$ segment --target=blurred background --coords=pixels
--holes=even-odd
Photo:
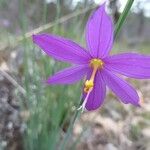
[[[108,91],[106,100],[102,108],[96,111],[90,112],[86,112],[80,115],[74,125],[73,131],[70,130],[70,123],[81,99],[80,98],[82,83],[78,83],[74,85],[54,86],[46,86],[41,82],[55,72],[69,65],[55,61],[47,56],[37,47],[33,45],[31,37],[33,33],[37,33],[44,32],[56,34],[69,38],[79,43],[85,47],[85,40],[84,35],[86,22],[91,12],[99,6],[102,2],[101,0],[0,0],[0,150],[80,150],[150,150],[150,90],[150,80],[137,80],[124,78],[135,86],[142,101],[142,107],[138,108],[128,105],[124,105],[118,101],[114,94]],[[132,9],[115,42],[112,53],[127,52],[139,52],[150,55],[150,0],[135,0]],[[113,19],[115,25],[124,8],[127,0],[109,0],[107,4],[107,10]]]

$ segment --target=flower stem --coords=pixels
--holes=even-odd
[[[121,29],[122,26],[125,21],[126,18],[129,12],[134,1],[135,0],[128,0],[123,12],[120,16],[117,22],[115,29],[115,38],[116,38]]]
[[[59,150],[65,150],[66,145],[71,136],[75,122],[79,116],[80,116],[81,112],[80,110],[76,110],[76,111],[70,123],[66,134],[61,144],[60,143],[60,147]],[[80,107],[81,103],[83,101],[82,98],[79,104]],[[78,106],[77,108],[79,108]]]

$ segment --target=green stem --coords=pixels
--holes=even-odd
[[[61,144],[60,145],[60,149],[58,150],[65,150],[66,145],[68,141],[69,140],[72,133],[75,122],[79,116],[80,116],[81,112],[80,110],[76,110],[76,111],[70,123],[66,134]],[[81,101],[83,100],[81,100],[79,106],[78,104],[78,108],[81,104]]]
[[[122,14],[120,16],[118,21],[117,22],[115,29],[115,38],[116,38],[121,29],[122,26],[125,21],[126,18],[129,12],[134,1],[135,0],[128,0],[124,10]]]

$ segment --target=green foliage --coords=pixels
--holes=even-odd
[[[30,114],[27,123],[27,129],[24,137],[24,141],[25,149],[30,150],[53,150],[57,148],[62,148],[64,144],[65,140],[62,140],[62,136],[63,130],[67,130],[69,126],[70,120],[72,117],[75,109],[74,106],[77,106],[80,100],[81,90],[81,85],[79,84],[68,86],[50,86],[44,85],[42,81],[55,72],[69,65],[63,64],[55,61],[42,53],[41,50],[34,46],[31,39],[24,39],[23,44],[22,42],[22,47],[24,47],[24,81],[25,89],[27,92],[26,99],[28,103],[28,110]],[[46,32],[52,32],[55,34],[61,35],[66,37],[71,38],[77,41],[81,41],[82,35],[78,36],[75,34],[81,30],[80,23],[72,24],[71,29],[69,26],[67,32],[63,25],[58,25]],[[23,29],[25,29],[27,24],[23,19],[21,23]],[[27,19],[22,13],[21,18]],[[69,135],[71,131],[67,131],[68,135]],[[76,21],[73,18],[72,22]],[[83,34],[83,29],[82,32]]]
[[[0,8],[5,8],[7,5],[7,1],[3,0],[0,0]]]
[[[134,141],[138,140],[139,136],[141,132],[141,128],[140,125],[132,125],[130,131],[131,137]]]

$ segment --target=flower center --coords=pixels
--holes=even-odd
[[[94,81],[96,73],[98,69],[102,69],[103,68],[104,62],[100,59],[93,59],[90,61],[90,65],[93,69],[92,76],[91,74],[90,80],[86,80],[84,87],[84,92],[87,93],[90,91],[92,91],[92,90],[94,86]]]
[[[92,59],[90,62],[90,66],[94,68],[97,67],[99,69],[103,67],[104,63],[101,59]]]

